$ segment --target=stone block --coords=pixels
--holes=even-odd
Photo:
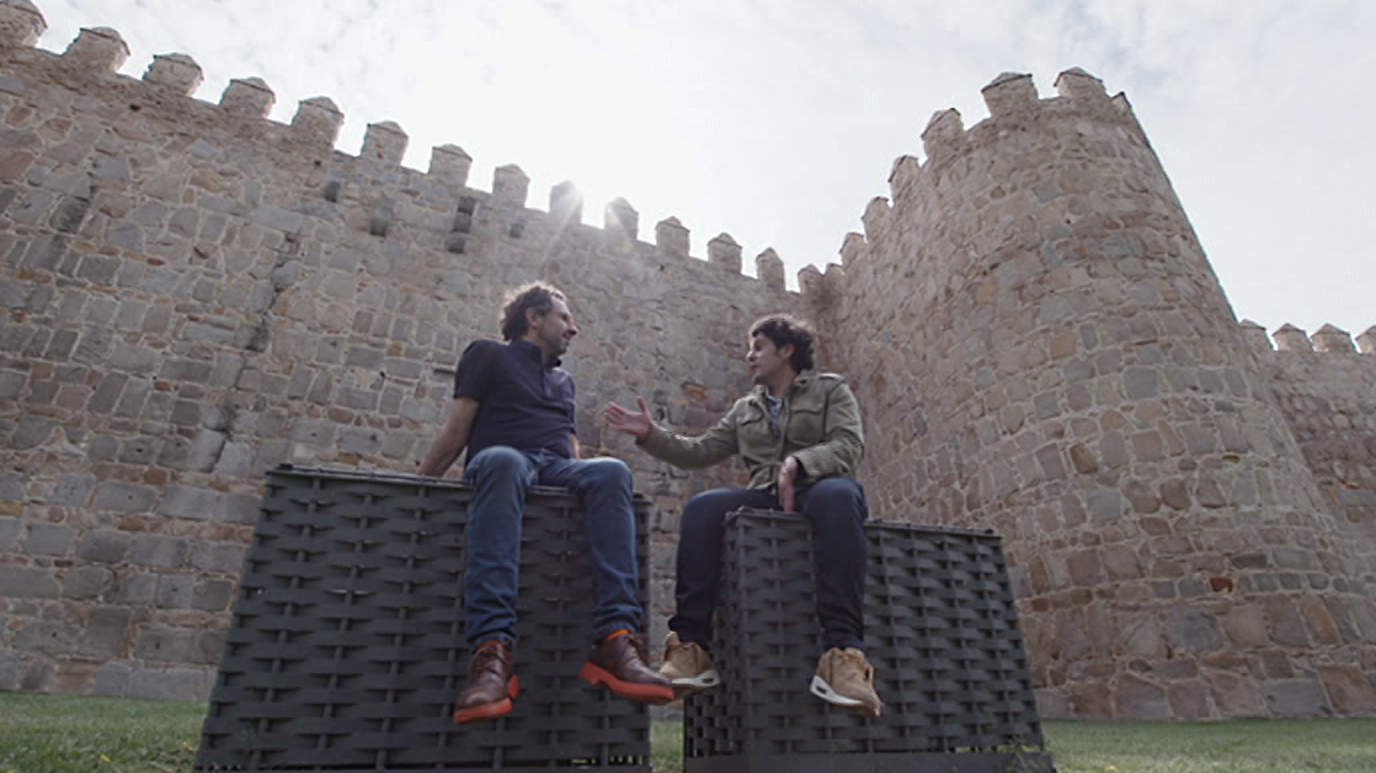
[[[121,512],[149,512],[158,498],[158,490],[152,487],[120,481],[112,480],[100,484],[97,490],[94,506],[97,510],[107,510]]]
[[[34,522],[29,525],[28,533],[24,542],[24,550],[30,554],[43,555],[65,555],[72,543],[74,533],[72,528],[64,524]]]
[[[132,536],[127,533],[101,530],[88,533],[82,540],[78,548],[78,557],[90,561],[95,561],[105,563],[118,563],[123,561],[128,553]]]
[[[210,489],[200,488],[182,484],[174,484],[166,489],[158,509],[159,514],[175,517],[205,520],[215,517],[221,493]]]
[[[1119,678],[1116,692],[1117,718],[1161,720],[1173,718],[1165,689],[1159,686],[1127,673]]]
[[[122,607],[99,607],[90,611],[86,616],[79,645],[75,653],[81,656],[102,661],[127,656],[128,652],[128,637],[132,613],[130,609]]]
[[[251,494],[226,493],[223,498],[222,505],[223,509],[221,517],[225,522],[243,524],[255,524],[259,514],[259,497]]]
[[[252,476],[257,473],[253,466],[255,451],[255,443],[235,440],[226,442],[214,467],[214,471],[217,475],[231,478]]]
[[[385,432],[371,428],[345,427],[339,430],[338,448],[341,453],[353,453],[367,456],[374,455],[380,452],[385,440]]]
[[[1274,717],[1309,718],[1330,715],[1333,711],[1320,683],[1312,679],[1271,680],[1261,686],[1266,705]]]
[[[1114,489],[1101,489],[1090,490],[1086,496],[1087,509],[1092,519],[1096,521],[1104,521],[1115,520],[1121,517],[1123,513],[1123,498],[1120,492]]]
[[[167,663],[186,663],[193,660],[193,654],[197,648],[198,629],[145,626],[139,632],[136,644],[133,649],[133,656],[140,660]]]
[[[15,518],[0,518],[0,552],[9,552],[17,549],[19,540],[25,529],[26,521]]]
[[[227,610],[234,595],[235,583],[227,580],[212,579],[199,582],[194,587],[191,603],[192,608],[208,611],[219,612]]]
[[[1218,650],[1224,646],[1224,640],[1218,629],[1217,621],[1213,614],[1203,609],[1188,607],[1177,607],[1170,610],[1166,615],[1167,636],[1172,646],[1179,650],[1194,652],[1206,652]]]
[[[22,502],[25,497],[25,484],[28,476],[15,472],[0,473],[0,502]]]
[[[103,663],[97,670],[90,689],[90,694],[96,696],[123,697],[127,695],[132,670],[126,663],[115,661]]]
[[[204,701],[208,699],[216,672],[214,667],[197,669],[187,668],[140,668],[131,674],[126,693],[127,697],[183,701]]]
[[[133,605],[153,604],[157,597],[157,587],[159,575],[151,572],[131,572],[123,584],[122,591],[117,595],[120,601]]]
[[[62,597],[78,600],[91,600],[99,598],[113,586],[114,574],[110,570],[99,566],[82,566],[63,571],[59,577]]]
[[[162,574],[157,577],[156,595],[154,601],[157,606],[167,609],[184,609],[189,607],[194,585],[194,577],[190,575],[176,574]]]
[[[228,574],[236,574],[242,569],[246,547],[243,543],[233,542],[198,540],[192,546],[188,560],[189,565],[193,568],[201,571]]]
[[[1265,613],[1272,641],[1283,645],[1307,648],[1311,646],[1306,623],[1290,599],[1274,596],[1265,600],[1264,605]]]
[[[60,593],[60,586],[51,570],[35,567],[11,565],[0,565],[0,597],[21,598],[57,598]]]
[[[1320,680],[1333,707],[1339,714],[1350,716],[1368,716],[1376,714],[1376,681],[1356,666],[1318,666]]]
[[[152,534],[139,534],[133,537],[129,561],[137,565],[168,568],[176,568],[185,566],[189,547],[188,539]]]
[[[1269,642],[1265,618],[1261,608],[1254,604],[1232,607],[1223,616],[1221,622],[1222,628],[1230,643],[1237,649],[1244,649],[1263,646]]]
[[[16,450],[28,450],[47,444],[51,439],[58,426],[57,422],[45,418],[27,417],[21,419],[17,422],[9,440],[10,448]]]

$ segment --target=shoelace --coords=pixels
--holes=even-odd
[[[471,667],[471,672],[476,674],[485,671],[501,674],[503,668],[501,648],[494,646],[480,648],[477,652]]]
[[[862,656],[843,651],[838,651],[833,657],[835,660],[855,662],[867,683],[872,685],[874,674],[874,667]]]

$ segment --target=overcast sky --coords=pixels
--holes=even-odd
[[[1311,332],[1329,322],[1355,335],[1375,324],[1376,144],[1367,137],[1376,115],[1376,3],[1365,0],[943,0],[276,0],[37,0],[50,26],[39,46],[61,52],[82,27],[113,26],[133,49],[123,72],[139,78],[155,53],[187,52],[206,70],[198,97],[215,102],[231,77],[262,76],[278,96],[272,118],[288,122],[301,99],[328,95],[347,115],[338,147],[357,154],[367,123],[396,120],[411,137],[406,165],[425,169],[432,145],[458,143],[475,158],[470,185],[489,190],[493,167],[516,162],[532,179],[530,205],[544,210],[551,185],[572,179],[586,196],[585,221],[600,225],[603,202],[622,195],[640,212],[642,238],[653,239],[653,224],[672,214],[692,230],[693,254],[705,257],[707,241],[724,230],[742,244],[749,272],[755,255],[772,245],[788,264],[790,278],[809,263],[825,268],[873,195],[886,195],[889,166],[901,154],[921,155],[920,133],[933,112],[955,106],[969,127],[987,115],[978,90],[1004,71],[1032,73],[1042,96],[1052,96],[1056,74],[1076,65],[1103,79],[1110,93],[1125,91],[1163,162],[1237,313],[1273,331],[1288,321]]]

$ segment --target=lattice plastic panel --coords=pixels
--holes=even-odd
[[[462,588],[464,529],[472,490],[463,484],[413,476],[285,466],[269,474],[258,523],[241,578],[239,596],[196,761],[196,771],[431,771],[436,773],[524,767],[578,767],[629,773],[649,773],[649,716],[646,708],[580,682],[576,676],[591,644],[592,579],[580,500],[562,489],[536,488],[529,494],[523,524],[516,667],[523,689],[511,714],[494,722],[452,725],[453,703],[466,675],[469,651],[463,637]],[[642,601],[648,610],[646,570],[648,502],[637,496],[635,510],[638,529]]]
[[[865,525],[870,552],[865,601],[867,656],[876,668],[876,688],[886,706],[880,719],[868,720],[821,701],[807,691],[821,651],[820,627],[816,619],[811,527],[801,516],[743,509],[729,516],[724,544],[723,579],[711,650],[724,685],[688,698],[685,707],[685,765],[688,773],[846,772],[897,767],[951,771],[1050,770],[1011,589],[999,538],[991,533],[877,522]]]

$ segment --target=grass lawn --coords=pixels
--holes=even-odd
[[[206,704],[111,698],[58,696],[0,692],[0,773],[184,773],[191,770]]]
[[[1059,773],[1373,773],[1376,769],[1376,719],[1326,719],[1318,720],[1253,720],[1218,722],[1052,721],[1043,724]]]
[[[1044,724],[1059,773],[1373,773],[1376,769],[1376,719],[1264,720],[1200,723],[1053,721]],[[205,705],[125,699],[55,696],[0,692],[0,773],[187,773],[192,764]],[[654,725],[652,763],[656,773],[682,773],[680,724],[667,722]]]

